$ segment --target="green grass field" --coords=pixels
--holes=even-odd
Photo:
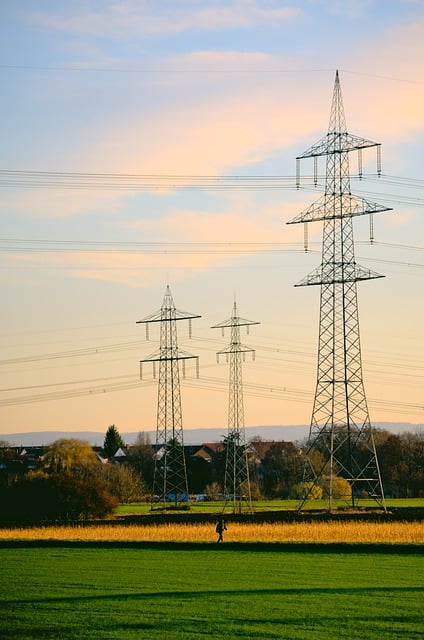
[[[299,504],[299,500],[260,500],[258,501],[253,501],[252,505],[255,512],[266,511],[281,511],[296,510]],[[150,503],[145,502],[141,503],[123,504],[119,505],[116,511],[117,515],[142,515],[150,512],[151,508]],[[221,511],[226,504],[222,501],[215,501],[211,502],[190,502],[190,511],[197,513],[217,513]],[[412,499],[390,499],[386,500],[387,508],[424,508],[424,499],[418,498]],[[328,501],[324,500],[312,500],[305,506],[305,510],[328,510]],[[361,500],[360,507],[376,508],[376,503],[372,500]],[[345,501],[334,502],[334,508],[346,509],[347,506]],[[231,511],[232,503],[227,503],[226,507],[227,511]],[[156,505],[156,509],[160,509],[160,505]]]
[[[350,545],[344,553],[335,547],[285,545],[183,545],[65,544],[41,544],[1,547],[0,618],[0,640],[15,639],[148,640],[152,639],[181,640],[218,638],[339,640],[345,638],[362,640],[417,639],[423,637],[424,556],[421,549],[376,547],[374,552]]]

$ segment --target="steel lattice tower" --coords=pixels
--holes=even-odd
[[[142,362],[153,362],[153,375],[156,376],[156,363],[159,362],[157,416],[156,449],[155,465],[153,485],[153,496],[160,499],[165,507],[168,501],[173,501],[176,505],[182,501],[187,500],[188,492],[187,476],[184,449],[183,426],[181,405],[179,364],[182,360],[182,373],[185,374],[185,364],[186,360],[195,358],[198,372],[198,357],[179,350],[177,342],[177,320],[189,320],[189,333],[191,337],[191,320],[202,316],[176,310],[168,284],[166,290],[161,309],[144,319],[137,322],[146,324],[146,340],[150,336],[148,331],[150,323],[160,322],[160,345],[158,350],[148,357],[140,361],[140,374],[142,378]]]
[[[338,72],[336,72],[328,134],[297,158],[297,183],[299,187],[300,159],[314,157],[315,183],[317,174],[316,163],[319,156],[326,156],[325,192],[322,197],[288,224],[304,222],[307,240],[307,222],[323,221],[322,259],[320,266],[295,286],[321,285],[317,382],[305,462],[304,482],[305,490],[299,509],[314,495],[314,486],[320,485],[328,496],[329,511],[332,511],[336,477],[343,477],[350,483],[349,495],[344,496],[353,507],[361,496],[370,496],[385,508],[384,495],[363,383],[356,282],[383,276],[357,264],[355,260],[352,217],[374,213],[391,210],[374,202],[352,195],[350,185],[349,152],[358,150],[360,175],[362,171],[362,148],[377,147],[377,172],[380,173],[380,144],[347,133]],[[317,449],[322,455],[317,457]]]
[[[226,327],[231,329],[231,340],[228,346],[217,352],[217,362],[219,362],[219,355],[225,355],[230,366],[229,379],[228,434],[226,440],[226,450],[224,484],[224,494],[227,500],[231,500],[234,512],[242,510],[243,501],[251,512],[251,497],[245,431],[242,374],[242,362],[245,358],[246,353],[252,353],[254,358],[255,350],[241,343],[240,338],[240,327],[245,326],[248,334],[250,325],[260,324],[259,322],[251,321],[238,316],[236,301],[234,303],[231,318],[211,328],[222,328],[222,336]]]

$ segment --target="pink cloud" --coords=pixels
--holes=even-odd
[[[423,129],[422,106],[424,99],[424,83],[420,79],[422,75],[422,61],[424,57],[424,40],[422,36],[424,29],[424,19],[417,22],[390,29],[379,35],[377,39],[370,40],[362,44],[360,52],[355,54],[355,58],[352,62],[352,69],[364,70],[360,73],[342,73],[341,77],[346,109],[348,113],[348,129],[350,120],[355,120],[358,127],[364,127],[368,131],[391,142],[411,140],[414,135]]]
[[[32,12],[31,18],[34,22],[56,30],[77,34],[87,34],[113,37],[120,36],[125,32],[127,37],[134,34],[153,35],[179,33],[190,30],[212,30],[232,28],[248,28],[261,23],[274,23],[293,19],[301,13],[298,7],[282,7],[269,0],[230,0],[224,1],[216,0],[209,6],[182,0],[177,3],[165,3],[157,4],[140,0],[127,2],[107,3],[100,13],[88,10],[81,12],[58,12],[54,15],[50,12]]]
[[[208,212],[178,211],[154,220],[142,220],[127,227],[131,229],[133,241],[145,242],[146,236],[156,239],[150,244],[145,244],[138,249],[132,246],[130,251],[116,249],[110,252],[69,250],[65,252],[11,255],[10,261],[35,269],[34,279],[38,268],[62,269],[64,276],[121,283],[132,287],[145,287],[164,282],[167,273],[171,273],[174,283],[196,272],[232,267],[247,257],[259,254],[276,243],[301,242],[300,230],[285,226],[283,216],[292,216],[297,212],[298,206],[293,203],[282,212],[280,206],[268,207],[258,216],[246,215],[246,210],[219,214]],[[223,242],[223,229],[225,229],[225,239]]]

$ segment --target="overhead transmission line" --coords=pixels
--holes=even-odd
[[[37,240],[14,238],[0,238],[0,253],[21,253],[27,255],[49,253],[138,255],[218,255],[237,256],[257,254],[266,255],[304,252],[304,244],[300,242],[157,242],[135,242],[131,241],[113,242],[66,240]],[[414,268],[423,268],[424,264],[407,261],[367,256],[366,260],[381,263]],[[424,247],[387,243],[373,242],[374,245],[390,248],[423,251]],[[321,244],[317,242],[309,242],[308,253],[319,253],[310,246]],[[75,269],[75,264],[65,266],[69,269]],[[370,245],[369,241],[357,244]],[[120,269],[127,269],[121,265]],[[96,268],[106,268],[102,266]]]
[[[52,392],[14,396],[0,400],[0,406],[10,406],[27,404],[86,396],[91,396],[134,389],[149,386],[156,385],[156,380],[135,380],[133,376],[121,376],[128,381],[108,382],[108,378],[83,381],[88,383],[102,381],[102,384],[96,384],[75,388],[56,390]],[[309,403],[312,396],[311,392],[300,389],[270,385],[245,383],[245,394],[254,397],[287,401],[301,403]],[[376,399],[370,400],[370,404],[374,405],[382,411],[389,411],[393,413],[403,413],[407,412],[420,414],[424,410],[424,406],[416,403],[411,403]],[[206,391],[220,392],[227,393],[227,381],[212,377],[194,378],[187,377],[185,381],[186,386],[194,388],[200,388]],[[77,384],[77,382],[63,383],[63,386]]]
[[[11,393],[19,394],[0,399],[0,406],[9,406],[77,397],[103,394],[112,392],[129,390],[155,383],[153,379],[141,381],[131,374],[89,379],[80,379],[61,382],[21,386],[11,386],[0,389],[1,394]],[[122,350],[139,349],[145,340],[135,340],[81,349],[42,353],[0,360],[0,365],[13,365],[86,356],[105,355]],[[255,397],[296,402],[310,402],[312,392],[269,384],[245,382],[245,390],[247,395]],[[420,377],[421,363],[384,360],[369,360],[368,368],[380,375],[384,374],[384,381],[388,376],[392,382],[395,372],[402,376]],[[265,360],[265,370],[272,369],[273,363],[289,359],[294,363],[293,356],[309,359],[310,354],[304,351],[285,347],[261,345],[260,340],[255,348],[260,353],[274,353],[281,357],[273,357],[269,355],[262,355],[260,360]],[[197,387],[206,391],[227,392],[227,381],[216,377],[204,376],[199,380],[187,376],[186,383],[189,387]],[[394,410],[398,413],[406,412],[421,413],[424,407],[419,404],[377,399],[371,403],[382,410]],[[219,339],[194,335],[196,341],[205,342],[203,349],[214,352]],[[214,367],[216,365],[204,365],[202,369]],[[385,369],[379,369],[383,364]]]
[[[146,345],[146,341],[141,339],[105,344],[98,344],[94,346],[53,352],[37,353],[10,358],[0,359],[0,367],[30,363],[73,358],[106,355],[119,352],[137,350]],[[285,358],[289,357],[297,361],[304,359],[309,362],[313,357],[310,351],[303,348],[297,349],[290,342],[290,347],[273,343],[271,347],[265,342],[258,338],[255,342],[255,350],[264,354],[275,354],[273,358],[271,355],[262,355],[262,359],[280,361],[281,357]],[[422,363],[417,355],[415,359],[405,360],[403,354],[388,359],[380,357],[377,351],[372,359],[365,359],[367,365],[388,367],[397,371],[401,370],[400,375],[411,375],[406,371],[423,371]],[[217,345],[222,343],[218,338],[197,334],[193,334],[189,342],[196,341],[196,348],[215,354]],[[156,342],[150,338],[149,343]],[[180,343],[185,344],[183,338]],[[78,383],[85,382],[79,379]]]
[[[131,350],[135,348],[139,348],[145,341],[140,340],[111,345],[102,345],[93,347],[59,352],[52,353],[38,354],[0,360],[0,366],[6,366],[31,362],[70,358],[95,355],[103,353],[108,353],[126,350]]]
[[[0,170],[0,185],[7,187],[30,188],[84,189],[140,190],[184,188],[207,189],[244,189],[249,188],[256,189],[287,188],[292,189],[296,188],[294,176],[239,175],[233,176],[205,175],[173,174],[138,174],[104,173],[15,170]]]
[[[153,174],[106,173],[46,171],[0,169],[0,186],[12,188],[23,188],[95,190],[151,191],[188,190],[277,190],[285,189],[296,190],[310,190],[323,186],[319,183],[326,177],[322,175],[304,176],[303,185],[299,187],[294,175],[233,175]],[[410,189],[414,188],[423,190],[424,180],[381,174],[378,178],[373,174],[363,174],[351,177],[364,183],[381,184]],[[406,204],[410,206],[423,206],[424,198],[392,194],[383,194],[387,201]],[[364,190],[364,194],[371,194]]]
[[[194,253],[241,253],[261,250],[267,252],[286,251],[304,249],[304,242],[234,242],[230,241],[224,242],[193,242],[175,241],[171,242],[115,241],[67,240],[30,239],[26,238],[0,238],[0,252],[23,252],[27,253],[48,252],[56,252],[141,253],[181,253],[185,254]],[[381,242],[373,240],[373,245],[384,247],[417,251],[424,251],[424,246]],[[321,243],[311,241],[310,245],[319,247]],[[370,241],[359,241],[358,244],[369,245]]]

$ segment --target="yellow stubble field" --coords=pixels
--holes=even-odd
[[[424,522],[387,522],[381,523],[358,521],[345,522],[332,521],[320,522],[280,523],[227,523],[227,529],[224,533],[224,542],[249,543],[346,543],[424,544]],[[215,525],[212,523],[188,524],[153,524],[70,526],[54,526],[0,529],[0,540],[40,540],[87,541],[175,542],[206,543],[216,542]]]

